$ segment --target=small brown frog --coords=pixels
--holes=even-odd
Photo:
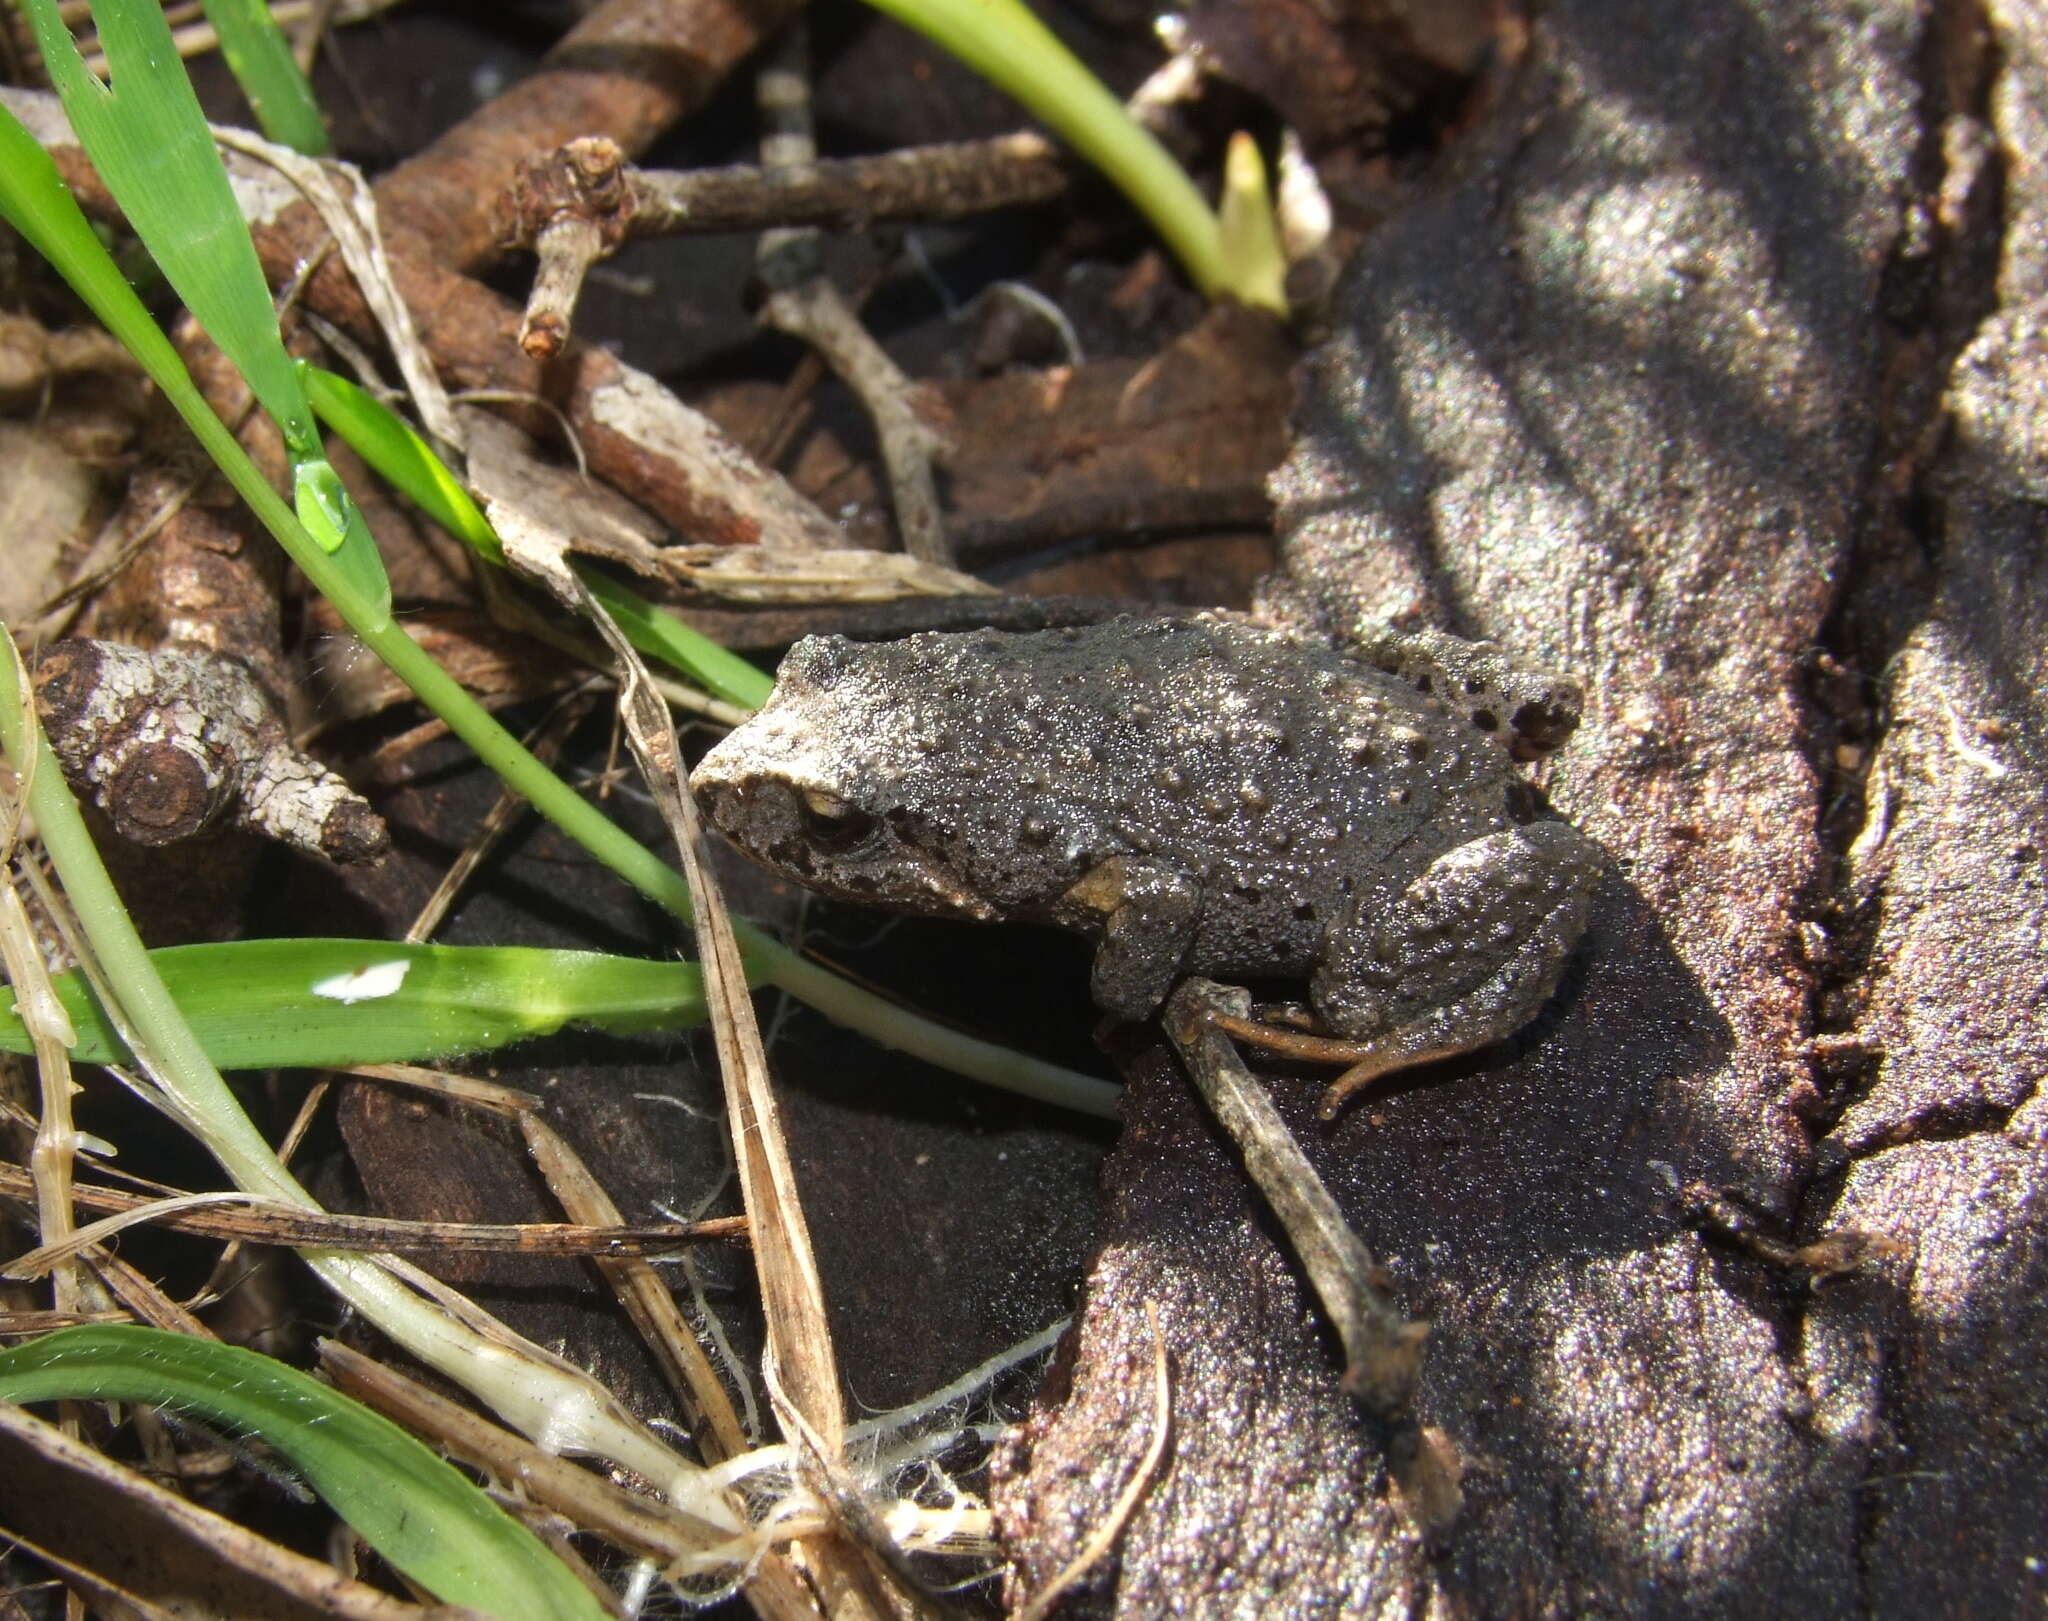
[[[881,645],[810,637],[786,656],[771,702],[706,756],[692,782],[713,822],[748,854],[814,888],[850,900],[936,916],[1051,922],[1099,937],[1091,984],[1098,1004],[1124,1018],[1150,1015],[1182,975],[1310,979],[1313,1007],[1354,1065],[1325,1099],[1325,1112],[1370,1076],[1466,1051],[1512,1034],[1545,1003],[1584,924],[1602,860],[1596,846],[1564,822],[1541,820],[1514,763],[1559,745],[1578,721],[1577,686],[1525,670],[1491,644],[1388,633],[1349,656],[1316,639],[1207,616],[1199,619],[1128,618],[1041,633],[921,634]]]

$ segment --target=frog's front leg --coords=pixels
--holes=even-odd
[[[1091,990],[1096,1005],[1118,1017],[1135,1021],[1147,1017],[1162,1003],[1180,976],[1182,964],[1193,944],[1202,909],[1201,887],[1192,877],[1138,860],[1118,856],[1101,864],[1071,888],[1063,898],[1062,910],[1071,921],[1077,914],[1099,920],[1100,942],[1092,967]]]
[[[1504,1038],[1525,1024],[1552,994],[1572,948],[1584,930],[1603,859],[1598,846],[1565,823],[1540,822],[1478,838],[1441,856],[1399,895],[1363,897],[1357,910],[1338,928],[1311,988],[1318,1013],[1355,1046],[1355,1061],[1325,1094],[1320,1111],[1328,1119],[1352,1091],[1379,1075],[1466,1052]]]

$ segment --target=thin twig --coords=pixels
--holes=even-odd
[[[1246,995],[1203,980],[1189,980],[1169,1000],[1163,1024],[1210,1109],[1243,1154],[1247,1170],[1278,1218],[1336,1329],[1347,1358],[1344,1387],[1382,1419],[1395,1424],[1406,1416],[1419,1375],[1427,1325],[1408,1318],[1390,1292],[1383,1267],[1353,1230],[1264,1090],[1215,1021],[1217,1012],[1241,1012]]]
[[[932,464],[945,448],[943,437],[918,414],[914,404],[915,386],[866,330],[851,305],[820,268],[819,233],[813,228],[765,231],[757,249],[756,270],[769,291],[759,314],[763,324],[809,343],[857,396],[872,421],[890,483],[893,507],[904,552],[921,562],[951,568],[953,553],[945,532]],[[761,146],[766,167],[800,173],[815,165],[806,46],[800,24],[785,36],[786,63],[768,67],[760,76],[759,100],[767,130]]]
[[[341,0],[311,0],[311,4],[298,4],[296,0],[285,0],[304,14],[293,19],[295,25],[290,31],[293,57],[302,74],[311,77],[323,38],[340,17]],[[273,13],[281,24],[286,21],[285,4],[273,5]]]
[[[536,243],[537,271],[518,336],[521,349],[538,360],[552,359],[567,344],[571,321],[587,272],[604,256],[604,243],[598,228],[585,219],[569,218],[554,222],[542,231]]]
[[[596,218],[612,252],[626,240],[682,234],[745,233],[780,227],[857,231],[877,224],[943,222],[1055,200],[1071,186],[1071,168],[1045,137],[1031,130],[980,140],[909,147],[882,154],[819,160],[796,172],[770,166],[740,165],[685,171],[655,171],[622,164],[615,173],[618,195]],[[530,248],[564,214],[590,208],[554,176],[565,155],[561,149],[525,166],[499,206],[506,245]]]
[[[290,1246],[310,1245],[359,1251],[462,1252],[572,1257],[640,1257],[664,1255],[696,1242],[745,1238],[746,1217],[719,1217],[686,1224],[590,1225],[579,1223],[504,1224],[431,1222],[314,1212],[234,1191],[152,1198],[92,1184],[74,1184],[70,1191],[76,1205],[114,1214],[7,1262],[5,1276],[38,1276],[86,1245],[101,1242],[123,1228],[145,1221],[204,1237]],[[0,1196],[23,1199],[34,1189],[30,1173],[0,1161]]]

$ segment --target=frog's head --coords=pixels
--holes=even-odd
[[[785,657],[769,703],[710,751],[691,775],[692,790],[713,824],[746,854],[806,886],[844,899],[924,914],[986,920],[995,911],[961,866],[971,855],[969,831],[959,815],[961,777],[972,775],[937,711],[944,700],[918,647],[933,637],[870,646],[834,636],[806,638]]]

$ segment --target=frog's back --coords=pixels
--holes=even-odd
[[[699,781],[745,792],[713,794],[740,840],[822,888],[911,908],[1090,925],[1068,893],[1110,862],[1136,863],[1201,885],[1200,932],[1187,966],[1217,973],[1292,974],[1312,966],[1348,898],[1370,886],[1403,882],[1445,849],[1502,825],[1508,752],[1402,678],[1360,665],[1318,640],[1227,620],[1128,618],[1039,633],[924,634],[876,645],[823,637],[801,644],[785,663],[772,704],[700,767]],[[798,823],[745,836],[743,804],[774,804],[760,782],[780,783],[806,808],[829,802],[838,819],[809,837]],[[874,834],[837,843],[834,827]]]
[[[981,881],[1016,906],[1052,909],[1068,884],[1114,858],[1141,860],[1200,881],[1205,896],[1201,934],[1190,963],[1213,972],[1292,972],[1314,961],[1327,928],[1355,886],[1426,862],[1442,849],[1500,825],[1509,766],[1504,749],[1462,725],[1440,701],[1315,641],[1221,619],[1129,619],[1029,635],[948,637],[898,644],[907,659],[926,666],[913,690],[951,692],[938,703],[954,717],[971,709],[980,746],[961,765],[982,781],[986,847],[1043,851],[1044,872],[990,872]]]

